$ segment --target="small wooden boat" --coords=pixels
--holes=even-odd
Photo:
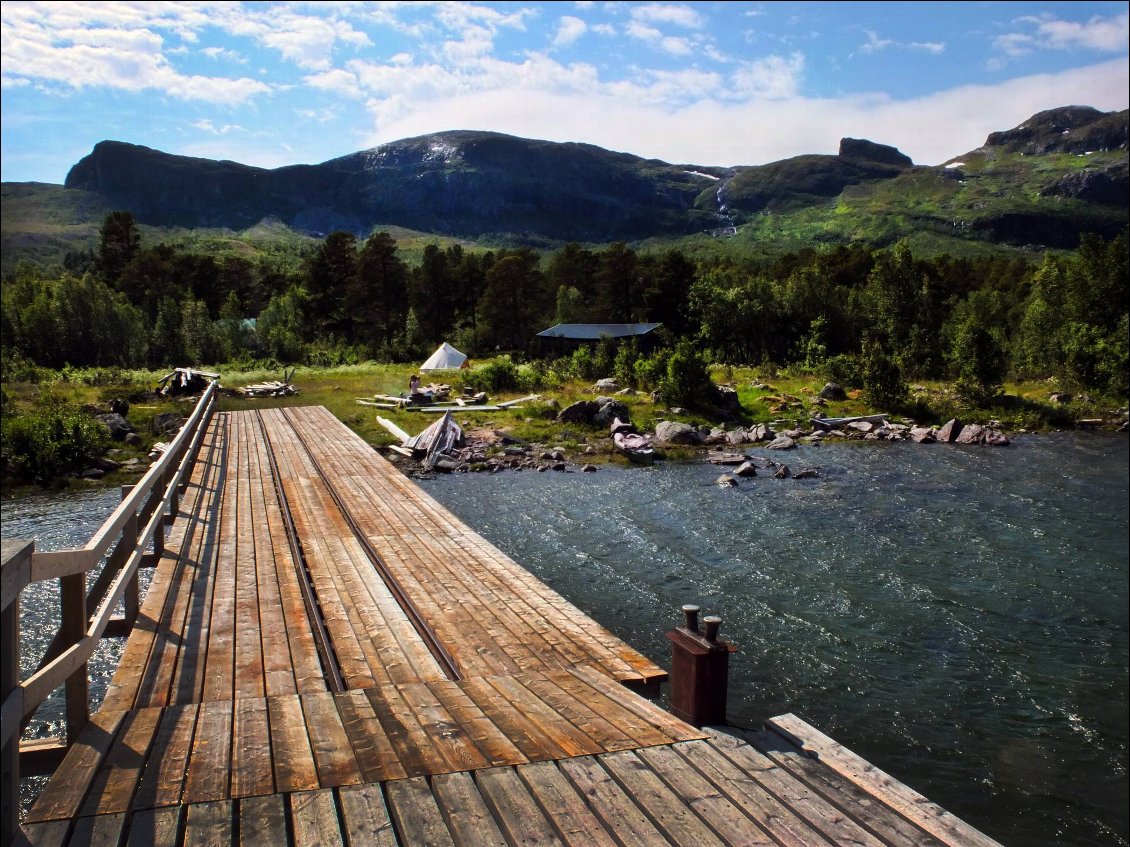
[[[615,418],[611,428],[614,446],[631,461],[638,464],[652,464],[656,457],[656,452],[648,436],[638,433],[633,425]]]
[[[860,422],[866,422],[876,424],[886,424],[889,415],[885,414],[878,414],[876,415],[847,417],[831,418],[812,416],[811,421],[814,426],[825,431],[838,428],[851,423]]]

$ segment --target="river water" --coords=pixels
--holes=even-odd
[[[649,469],[607,467],[594,474],[516,473],[443,477],[423,484],[428,492],[575,604],[665,667],[671,650],[662,633],[681,622],[680,605],[691,602],[723,618],[722,634],[740,648],[731,658],[730,720],[747,725],[790,711],[1008,846],[1127,844],[1128,630],[1128,453],[1126,436],[1063,434],[1018,438],[1010,448],[858,443],[809,447],[773,457],[797,468],[820,466],[817,479],[779,480],[763,475],[726,490],[714,484],[722,469],[704,464],[662,464]]]
[[[723,618],[722,635],[740,647],[731,658],[730,720],[745,726],[790,711],[1009,847],[1128,844],[1128,484],[1130,456],[1124,434],[1020,436],[1009,449],[860,443],[807,447],[772,457],[793,467],[820,467],[817,479],[776,480],[764,474],[727,490],[713,484],[721,469],[701,463],[663,463],[651,468],[607,466],[593,474],[516,472],[446,476],[422,483],[429,493],[575,604],[663,666],[670,665],[664,632],[681,622],[680,605],[692,602]],[[36,537],[39,550],[82,544],[118,501],[116,490],[29,498],[0,505],[4,537]],[[25,639],[47,631],[57,602],[49,585],[23,605]],[[102,697],[120,644],[107,640],[93,665],[92,700]],[[51,704],[32,733],[56,734],[61,713]]]

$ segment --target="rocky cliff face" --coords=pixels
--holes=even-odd
[[[1038,113],[1015,129],[989,134],[985,147],[995,147],[1029,155],[1041,155],[1054,152],[1081,154],[1089,152],[1128,149],[1128,111],[1104,113],[1089,107],[1071,106]]]

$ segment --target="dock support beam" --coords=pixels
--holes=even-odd
[[[26,583],[35,541],[3,540],[1,568],[3,579],[3,605],[0,614],[0,700],[7,705],[8,698],[16,692],[20,684],[19,631],[19,586]],[[0,844],[9,845],[13,843],[19,830],[20,746],[20,733],[16,726],[0,752]],[[5,720],[18,722],[21,716],[5,708]],[[4,727],[6,734],[9,727]]]
[[[672,646],[670,711],[677,717],[696,727],[725,723],[728,682],[728,668],[729,654],[737,650],[736,646],[717,637],[722,619],[713,615],[703,618],[705,632],[699,628],[699,606],[686,605],[681,608],[685,616],[685,624],[665,634]]]

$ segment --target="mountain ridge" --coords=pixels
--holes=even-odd
[[[1126,226],[1128,111],[1105,113],[1084,105],[1039,112],[1017,127],[990,134],[982,146],[935,166],[917,165],[895,148],[865,139],[844,138],[836,155],[804,154],[764,165],[724,167],[669,163],[577,142],[553,142],[473,130],[454,130],[395,141],[316,164],[266,169],[230,161],[180,156],[121,141],[104,140],[69,170],[63,192],[86,192],[74,208],[92,209],[100,197],[108,208],[130,210],[140,223],[157,227],[248,229],[263,220],[276,220],[297,231],[318,237],[339,228],[364,237],[375,228],[394,226],[448,237],[501,240],[537,246],[685,238],[710,233],[757,240],[786,232],[801,242],[869,241],[880,246],[914,229],[934,231],[940,238],[1048,248],[1071,247],[1088,231],[1109,238]],[[5,253],[25,235],[31,224],[4,213]],[[27,184],[5,183],[5,195],[33,192]]]

